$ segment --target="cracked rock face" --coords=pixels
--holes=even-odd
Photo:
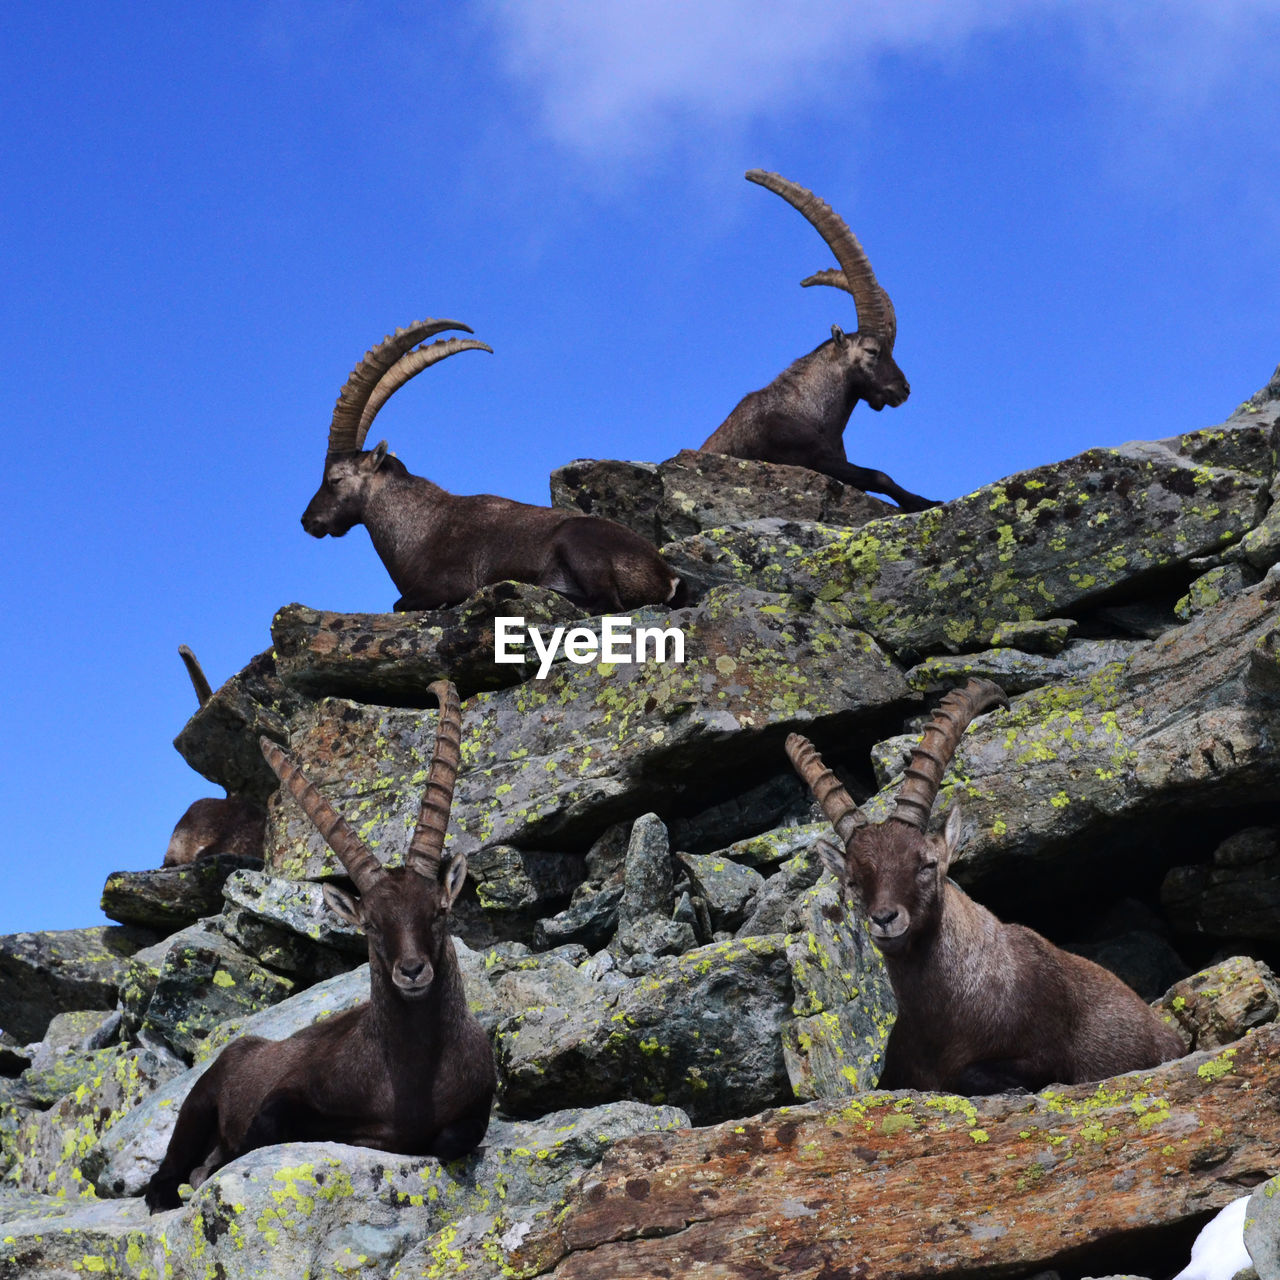
[[[340,614],[291,605],[276,615],[272,647],[224,685],[178,736],[181,751],[211,779],[270,805],[264,867],[113,875],[108,898],[140,926],[0,938],[0,1195],[0,1275],[411,1277],[758,1275],[764,1238],[772,1275],[1013,1277],[1177,1273],[1200,1223],[1280,1165],[1275,843],[1280,729],[1280,584],[1274,398],[1262,395],[1218,429],[1089,453],[997,482],[931,511],[908,515],[803,470],[687,453],[661,464],[573,463],[556,476],[557,500],[645,529],[686,577],[692,603],[679,611],[637,610],[634,625],[683,631],[684,661],[612,662],[493,665],[494,619],[509,610],[545,626],[603,627],[554,593],[503,583],[439,614]],[[426,685],[448,674],[463,691],[462,762],[445,849],[470,863],[452,923],[467,1004],[496,1045],[499,1100],[483,1147],[455,1164],[331,1143],[265,1146],[220,1169],[181,1209],[151,1218],[137,1197],[162,1158],[183,1099],[224,1046],[246,1034],[278,1039],[368,999],[367,940],[329,911],[320,888],[343,870],[259,758],[258,732],[290,745],[309,776],[383,862],[401,862],[420,806],[438,715]],[[948,767],[934,817],[962,805],[964,845],[952,873],[984,905],[1129,976],[1181,1032],[1192,1055],[1154,1070],[1081,1086],[977,1099],[875,1090],[897,1005],[857,902],[841,900],[815,849],[831,833],[781,751],[789,732],[808,735],[873,822],[884,818],[936,698],[974,673],[1004,682],[1012,705],[974,720]],[[1280,1246],[1264,1181],[1252,1237],[1261,1275]]]

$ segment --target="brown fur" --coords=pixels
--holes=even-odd
[[[926,834],[894,820],[854,830],[845,853],[824,845],[824,864],[864,903],[872,937],[883,954],[899,1008],[880,1083],[885,1087],[977,1093],[1091,1081],[1157,1064],[1183,1055],[1183,1041],[1119,978],[1090,961],[1063,951],[1030,929],[1000,921],[946,877],[960,838],[960,810],[952,807],[943,834]]]
[[[249,1035],[227,1046],[184,1101],[164,1159],[144,1193],[151,1212],[177,1207],[181,1182],[197,1186],[221,1166],[256,1147],[287,1141],[341,1141],[405,1154],[454,1159],[479,1145],[487,1129],[497,1074],[488,1037],[469,1011],[448,924],[449,910],[465,878],[465,858],[454,857],[435,882],[405,867],[386,871],[361,900],[325,886],[328,904],[369,935],[371,1001],[277,1042]]]
[[[169,868],[187,865],[199,859],[224,854],[262,859],[266,814],[261,807],[239,795],[229,795],[224,798],[201,798],[192,803],[174,828],[163,861],[163,866]]]
[[[385,441],[374,450],[328,456],[323,482],[302,516],[303,527],[314,536],[341,536],[356,524],[365,524],[379,556],[401,594],[394,607],[398,611],[442,608],[458,604],[483,586],[509,579],[552,588],[593,612],[611,612],[652,604],[681,604],[684,586],[651,544],[623,526],[603,518],[525,504],[492,495],[457,496],[410,472],[386,451]]]

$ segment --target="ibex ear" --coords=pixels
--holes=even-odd
[[[363,917],[359,901],[329,883],[323,883],[322,892],[325,902],[340,918],[357,928],[363,928]]]
[[[467,863],[465,855],[456,854],[443,866],[441,881],[441,908],[446,911],[450,910],[465,882]]]
[[[943,833],[939,842],[941,847],[939,853],[940,874],[946,875],[953,859],[960,846],[963,816],[960,803],[953,803],[947,815]]]
[[[831,336],[838,346],[844,346],[847,340],[847,337],[843,330],[837,325],[833,324],[831,327]]]
[[[379,469],[388,455],[388,442],[384,439],[366,454],[362,462],[363,467],[371,472]]]
[[[850,883],[850,873],[847,860],[843,851],[832,841],[824,839],[818,842],[818,852],[822,867],[833,875],[843,887]]]

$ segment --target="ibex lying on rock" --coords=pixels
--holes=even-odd
[[[1008,701],[997,685],[976,678],[946,696],[913,756],[891,818],[872,826],[805,737],[791,734],[785,750],[844,844],[844,852],[823,844],[823,865],[860,897],[870,922],[870,934],[883,955],[900,1011],[887,1046],[881,1086],[980,1094],[1020,1087],[1035,1090],[1052,1083],[1081,1083],[1152,1066],[1183,1054],[1182,1040],[1121,979],[1086,959],[1064,952],[1027,927],[1002,923],[945,876],[961,835],[960,806],[952,805],[942,834],[928,834],[927,825],[941,779],[966,727],[976,715]]]
[[[892,302],[876,280],[866,254],[844,221],[814,193],[776,174],[751,169],[745,176],[784,198],[816,228],[840,263],[840,270],[825,269],[803,280],[802,285],[826,284],[847,290],[855,301],[859,329],[851,336],[833,324],[831,339],[791,364],[770,385],[746,396],[699,450],[749,459],[806,467],[866,491],[888,494],[905,510],[915,511],[938,505],[902,488],[883,472],[849,464],[842,437],[856,403],[864,399],[874,411],[904,403],[910,392],[909,383],[891,356],[896,334],[896,318]]]
[[[224,1164],[257,1147],[285,1141],[336,1141],[451,1161],[478,1146],[486,1133],[497,1076],[488,1037],[469,1011],[447,921],[465,877],[466,858],[458,856],[443,865],[441,855],[458,765],[461,717],[456,689],[442,680],[430,686],[441,707],[436,743],[416,828],[402,868],[386,869],[280,748],[263,737],[263,754],[346,868],[360,895],[357,900],[327,883],[323,891],[330,908],[368,934],[371,1001],[277,1042],[249,1035],[230,1044],[196,1084],[182,1106],[166,1155],[144,1193],[151,1212],[178,1206],[181,1182],[198,1186]]]
[[[365,524],[379,556],[401,594],[394,607],[398,611],[441,608],[459,603],[483,586],[509,579],[544,586],[562,593],[591,612],[608,612],[650,604],[680,603],[681,583],[650,543],[623,526],[603,518],[530,505],[491,495],[457,496],[408,471],[381,443],[367,452],[362,447],[374,416],[393,392],[422,370],[459,350],[492,349],[473,339],[446,338],[414,350],[418,343],[443,329],[468,329],[454,321],[427,320],[396,331],[366,355],[343,387],[332,418],[323,482],[302,515],[302,525],[313,537],[341,536],[356,524]]]
[[[163,860],[164,868],[184,866],[202,858],[225,854],[261,859],[265,829],[266,813],[258,804],[242,796],[228,792],[225,798],[204,798],[193,801],[173,830]],[[181,645],[179,652],[193,684],[200,707],[204,706],[212,695],[212,690],[195,655],[187,645]]]

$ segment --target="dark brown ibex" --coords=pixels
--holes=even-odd
[[[166,868],[181,867],[202,858],[225,854],[261,859],[265,830],[266,812],[260,805],[245,797],[229,792],[224,798],[201,798],[191,804],[177,823],[171,835],[162,864]],[[211,687],[195,655],[187,645],[180,645],[179,652],[195,690],[200,708],[212,697]]]
[[[791,734],[785,750],[844,844],[844,853],[824,843],[823,865],[860,898],[869,919],[870,935],[883,955],[900,1011],[886,1050],[881,1086],[980,1094],[1020,1087],[1035,1090],[1052,1083],[1079,1083],[1153,1066],[1183,1054],[1182,1040],[1121,979],[1086,959],[1064,952],[1027,927],[1003,923],[946,877],[962,829],[959,805],[952,804],[942,834],[928,834],[927,826],[941,779],[966,727],[975,716],[1008,700],[990,680],[975,679],[945,697],[913,755],[891,818],[872,826],[806,738]]]
[[[461,855],[442,863],[442,851],[460,755],[461,713],[455,688],[441,680],[430,686],[441,707],[434,751],[417,824],[402,868],[386,869],[278,746],[263,737],[262,750],[273,768],[344,865],[360,896],[355,899],[328,883],[322,891],[331,909],[368,934],[371,1000],[277,1042],[250,1035],[229,1044],[184,1100],[165,1157],[144,1193],[151,1212],[178,1206],[181,1182],[198,1186],[222,1165],[255,1148],[284,1141],[338,1141],[406,1154],[452,1160],[477,1147],[486,1133],[497,1076],[489,1040],[469,1010],[447,919],[465,878],[466,860]]]
[[[450,337],[413,350],[424,339],[447,328],[471,330],[450,320],[426,320],[397,331],[364,356],[343,388],[332,417],[323,481],[301,518],[305,530],[316,537],[341,536],[356,524],[365,524],[379,556],[401,594],[394,607],[398,611],[441,608],[456,605],[483,586],[509,579],[552,588],[592,612],[607,612],[650,604],[679,604],[683,598],[680,581],[650,543],[618,523],[599,517],[530,505],[491,495],[457,496],[408,471],[381,443],[367,452],[362,446],[376,413],[394,391],[428,366],[460,350],[492,350],[478,341]]]
[[[745,177],[769,189],[791,204],[815,227],[831,249],[841,267],[818,272],[802,281],[803,285],[827,284],[848,291],[855,301],[859,328],[852,336],[833,325],[831,338],[793,363],[765,388],[748,394],[699,449],[747,459],[807,467],[865,491],[888,494],[907,512],[938,505],[904,489],[883,472],[849,463],[842,437],[856,403],[862,399],[875,411],[904,402],[910,394],[909,383],[891,356],[896,336],[896,317],[891,300],[875,279],[868,257],[842,218],[812,192],[776,174],[752,169]]]

